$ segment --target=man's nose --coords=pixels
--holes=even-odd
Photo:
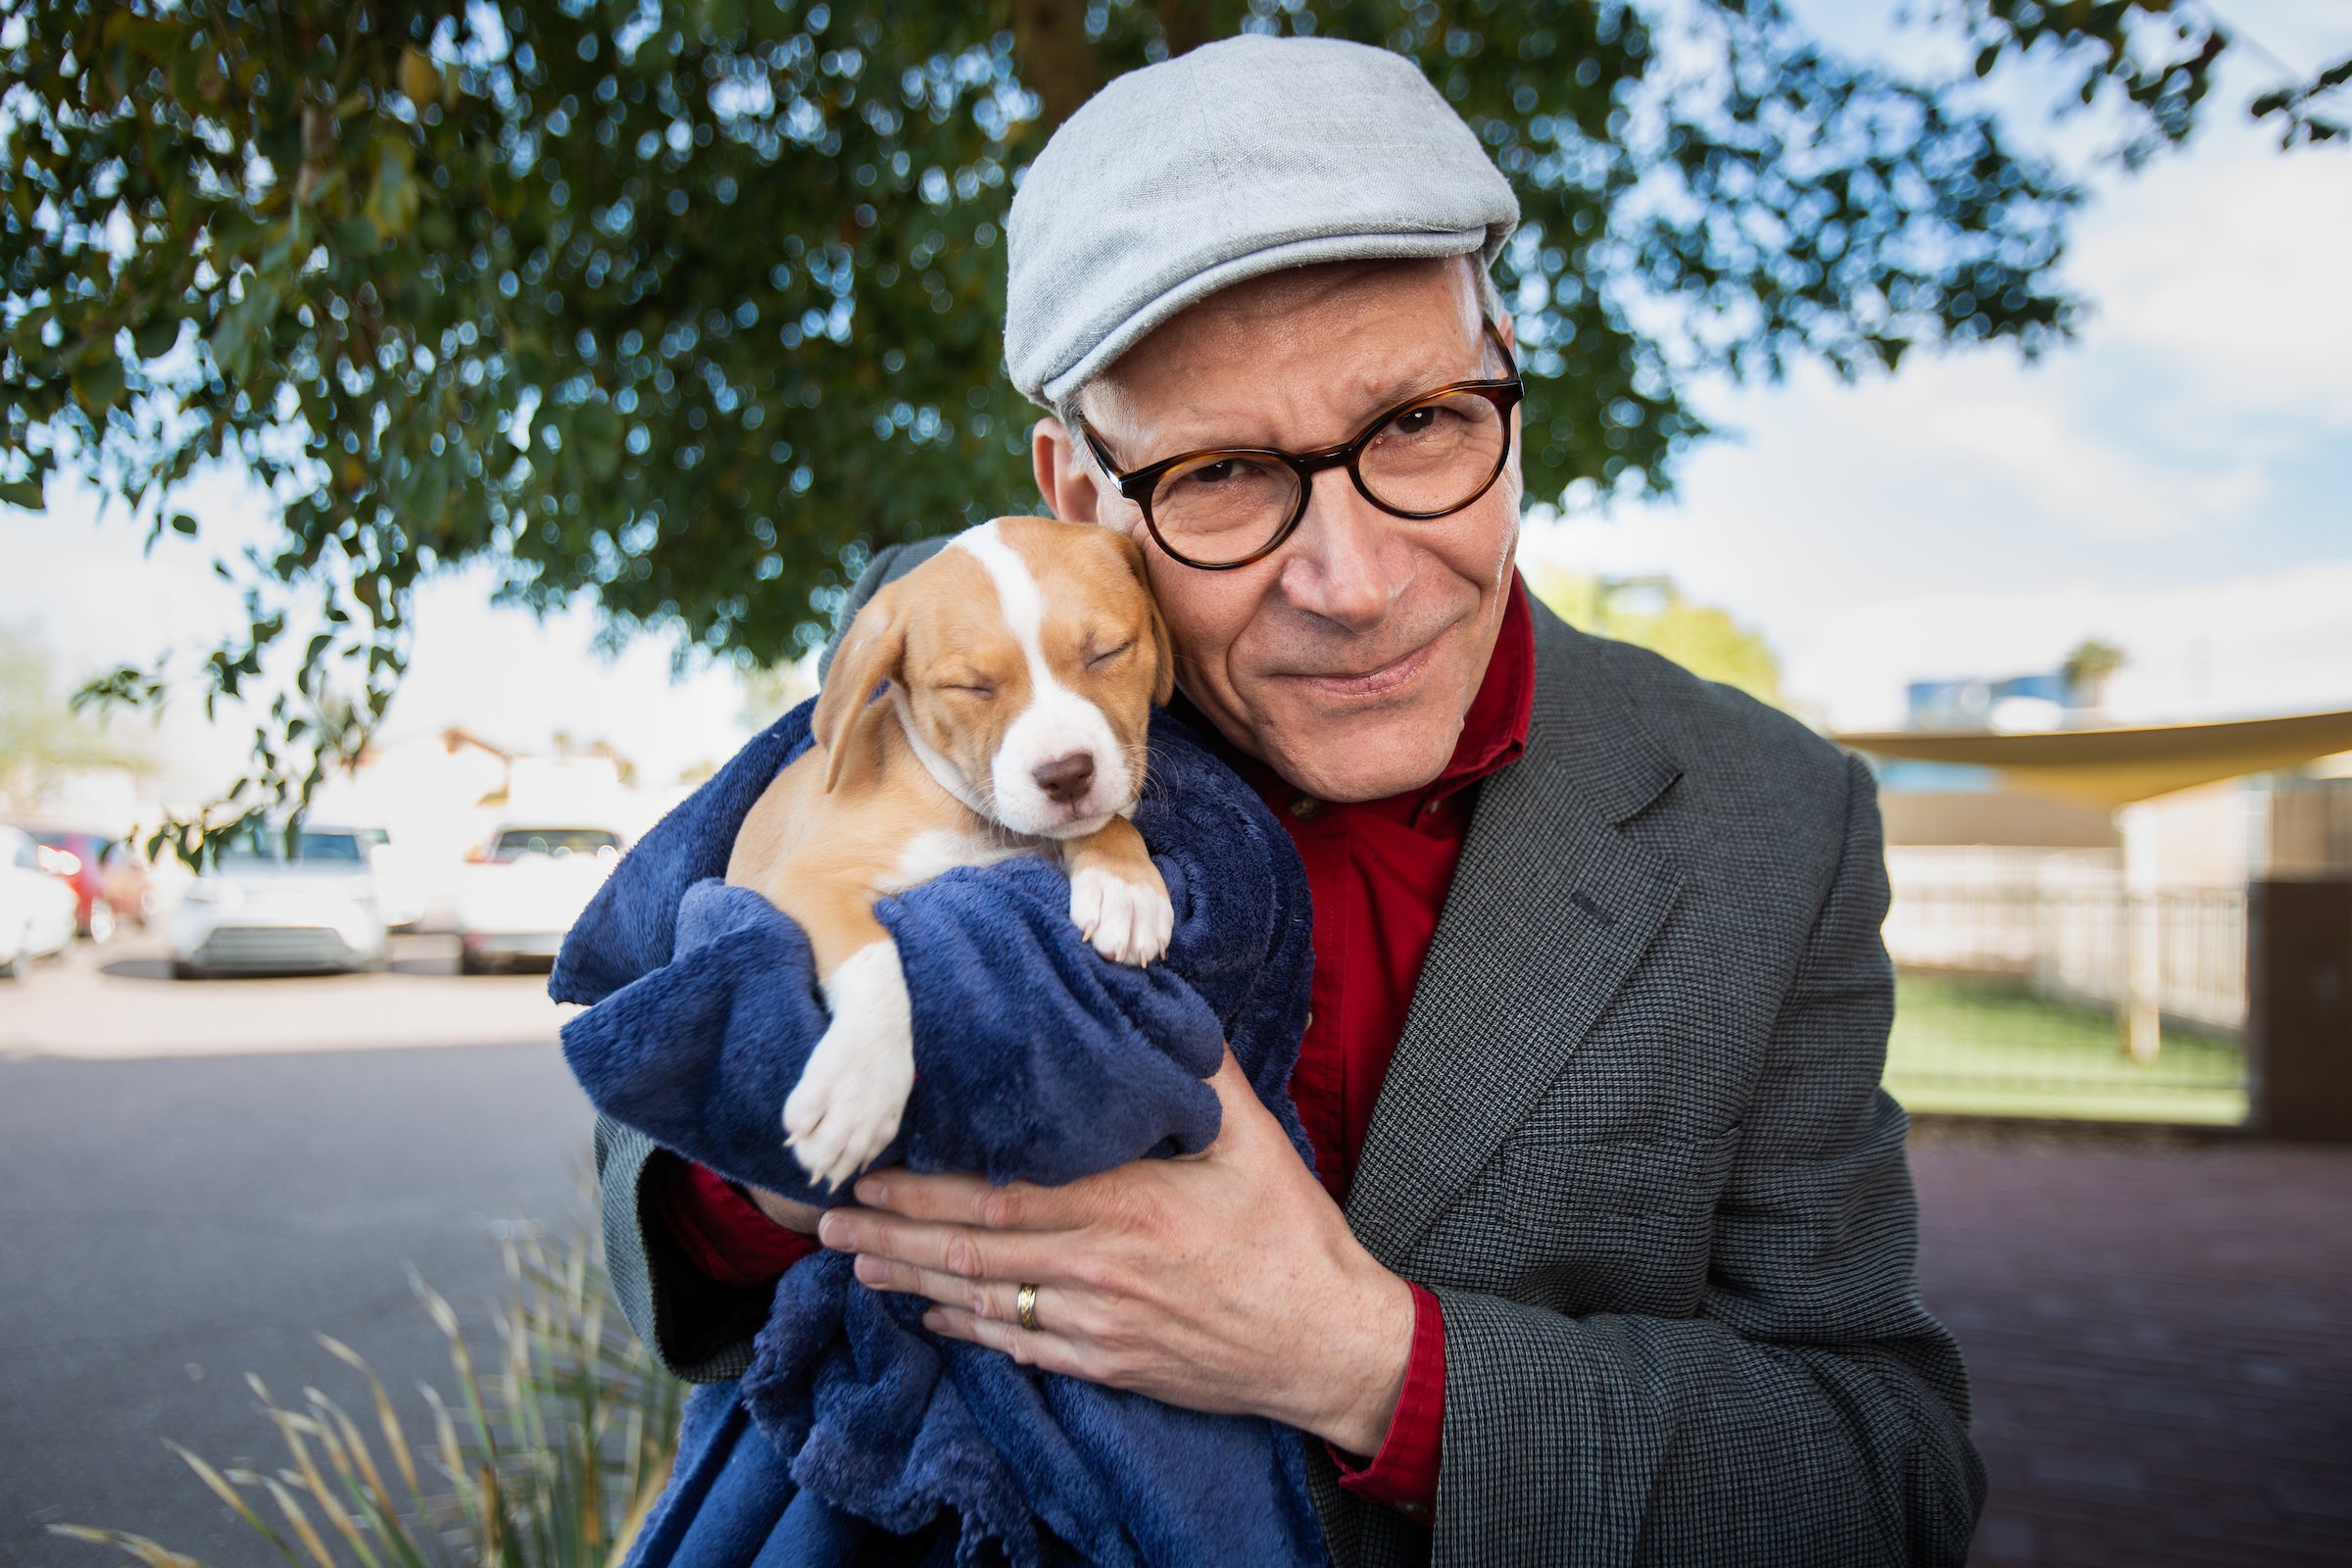
[[[1398,521],[1364,499],[1344,467],[1316,474],[1306,513],[1293,538],[1289,559],[1280,580],[1285,594],[1296,606],[1352,631],[1368,630],[1382,623],[1411,576],[1409,559],[1392,547]]]
[[[1054,803],[1066,805],[1082,798],[1092,784],[1096,770],[1095,759],[1090,752],[1077,752],[1039,765],[1033,772],[1033,779],[1044,794]]]

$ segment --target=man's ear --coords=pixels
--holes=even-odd
[[[831,665],[811,715],[811,735],[828,752],[823,786],[829,793],[838,784],[857,735],[889,710],[873,700],[877,688],[887,681],[902,680],[906,647],[905,623],[895,583],[875,594],[858,612]]]
[[[1152,701],[1154,707],[1165,707],[1174,693],[1175,667],[1171,639],[1164,615],[1157,605],[1149,576],[1147,559],[1140,545],[1130,536],[1106,525],[1102,525],[1116,542],[1128,568],[1141,588],[1145,598],[1151,637],[1156,662]]]
[[[1058,520],[1073,522],[1102,522],[1102,497],[1090,460],[1080,438],[1056,416],[1048,415],[1031,427],[1032,473],[1047,510]]]
[[[1152,705],[1163,708],[1171,699],[1174,693],[1176,669],[1171,639],[1165,619],[1147,584],[1147,596],[1151,628],[1157,663],[1153,686]]]

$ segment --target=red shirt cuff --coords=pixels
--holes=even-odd
[[[661,1160],[655,1195],[660,1215],[692,1267],[719,1284],[747,1289],[769,1286],[791,1266],[820,1249],[816,1240],[776,1224],[723,1178],[694,1162],[676,1158]]]
[[[1424,1524],[1433,1517],[1439,1480],[1445,1400],[1445,1353],[1443,1313],[1435,1296],[1418,1285],[1412,1285],[1415,1312],[1412,1343],[1403,1385],[1382,1446],[1367,1466],[1335,1447],[1330,1450],[1340,1470],[1340,1486],[1357,1494],[1386,1504]]]

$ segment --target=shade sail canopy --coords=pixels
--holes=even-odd
[[[2008,786],[2018,791],[2113,808],[2200,784],[2290,766],[2352,749],[2352,710],[2241,721],[2027,733],[1905,731],[1848,732],[1834,736],[1840,745],[1879,757],[2000,769]]]

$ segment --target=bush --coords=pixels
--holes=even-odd
[[[318,1343],[365,1379],[385,1459],[381,1463],[362,1424],[318,1389],[305,1388],[303,1409],[282,1408],[257,1377],[247,1380],[286,1446],[290,1463],[271,1475],[217,1469],[198,1455],[168,1442],[209,1489],[296,1568],[609,1568],[619,1563],[666,1479],[675,1448],[682,1391],[651,1358],[622,1322],[592,1246],[525,1240],[502,1243],[512,1291],[495,1323],[502,1353],[495,1369],[480,1373],[454,1311],[413,1269],[410,1279],[425,1310],[449,1342],[458,1407],[425,1388],[433,1429],[430,1443],[413,1446],[380,1380],[354,1349],[321,1334]],[[200,1561],[142,1537],[96,1527],[60,1524],[53,1533],[115,1547],[152,1568],[204,1568]]]

